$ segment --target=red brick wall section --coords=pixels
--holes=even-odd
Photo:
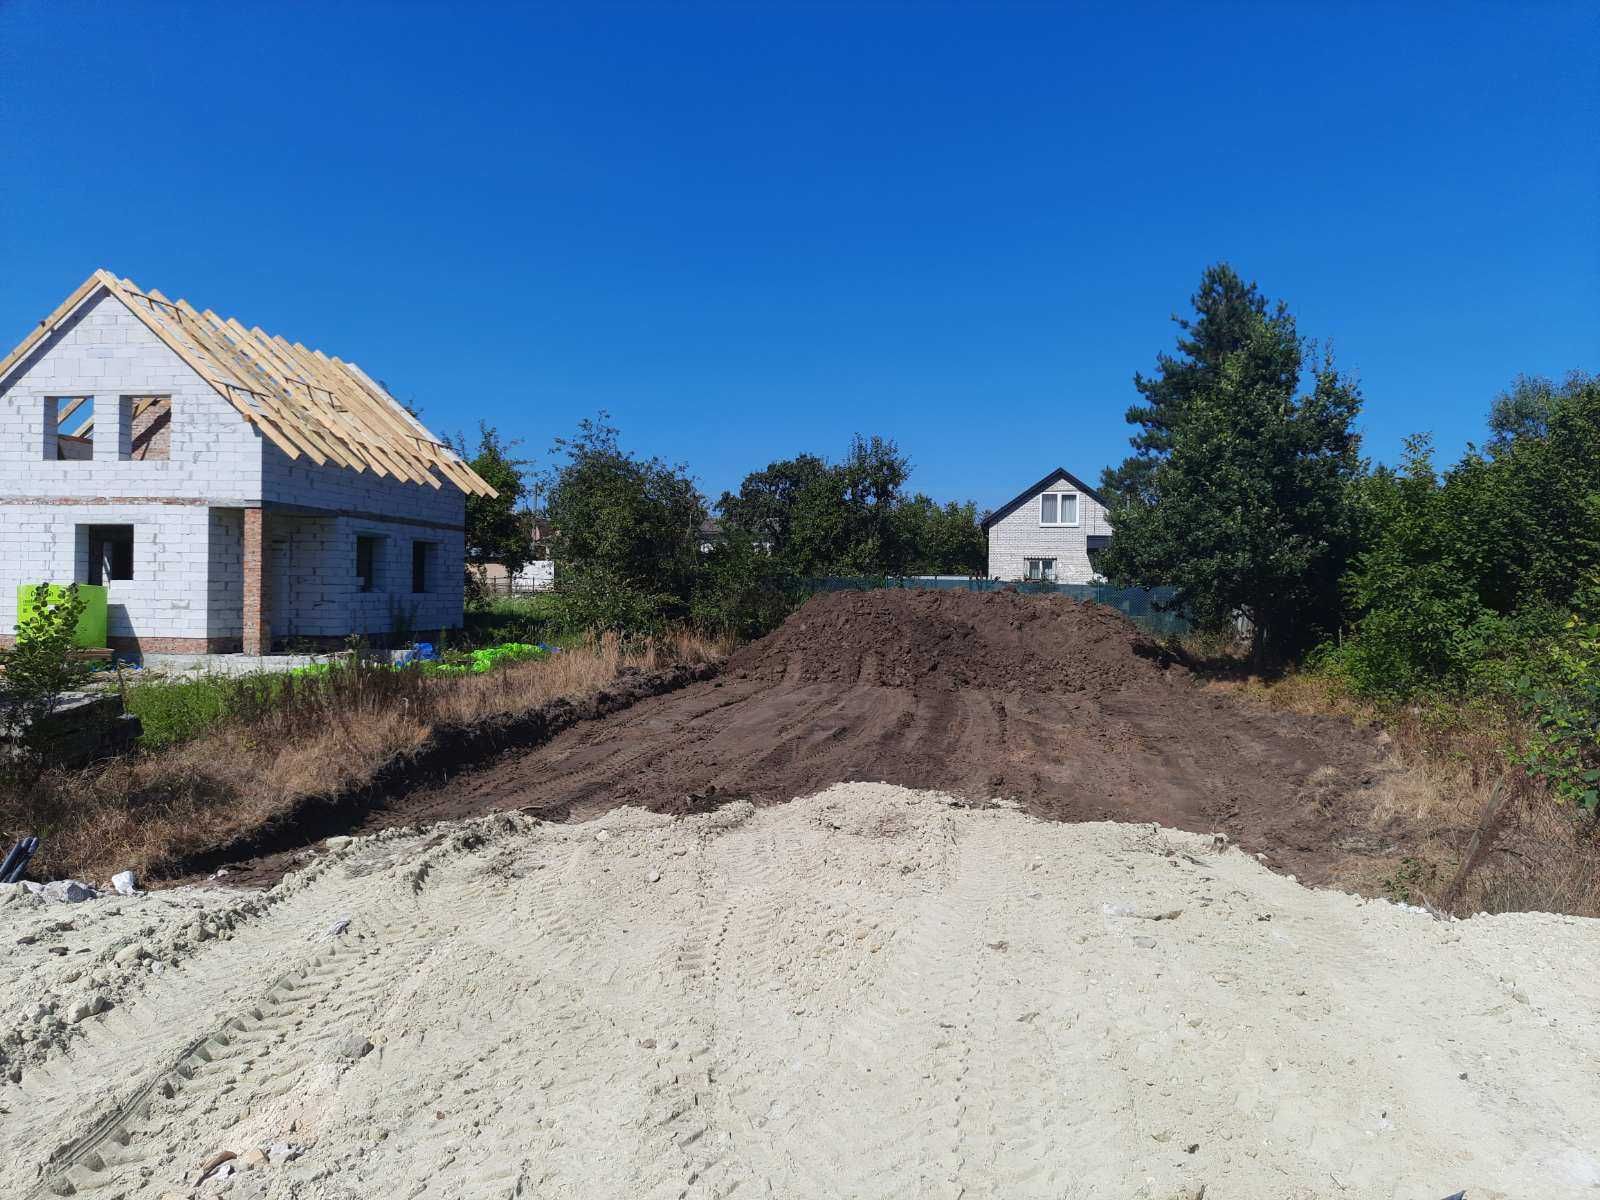
[[[131,423],[131,456],[133,460],[170,461],[170,449],[172,402],[170,397],[162,396],[130,397],[139,411]]]
[[[242,560],[243,582],[243,652],[250,655],[259,655],[270,651],[271,637],[266,618],[265,603],[265,564],[262,508],[244,508]]]
[[[112,635],[107,638],[109,648],[125,655],[149,653],[199,654],[235,654],[241,651],[240,639],[235,637],[130,637]],[[12,649],[16,638],[12,635],[0,635],[0,649]]]

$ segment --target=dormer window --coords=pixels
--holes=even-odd
[[[1046,493],[1040,496],[1040,525],[1050,527],[1076,527],[1079,523],[1079,496],[1075,493]]]

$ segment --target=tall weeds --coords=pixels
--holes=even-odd
[[[612,634],[546,659],[522,662],[482,675],[432,677],[357,661],[342,662],[324,675],[255,677],[230,690],[228,713],[214,727],[194,739],[88,770],[16,772],[0,782],[0,834],[7,840],[34,832],[44,840],[33,874],[102,880],[127,867],[154,876],[187,858],[272,823],[307,796],[335,794],[367,784],[385,764],[423,748],[435,731],[531,711],[558,697],[579,698],[605,689],[624,671],[718,660],[728,648],[685,632],[654,641],[627,644]]]
[[[1340,882],[1357,890],[1393,894],[1395,877],[1381,872],[1405,868],[1435,882],[1412,891],[1411,899],[1440,902],[1455,881],[1486,810],[1497,813],[1492,826],[1478,834],[1486,848],[1450,898],[1454,912],[1550,911],[1600,917],[1600,826],[1593,816],[1555,802],[1547,785],[1529,775],[1517,761],[1516,751],[1527,731],[1518,714],[1503,705],[1439,700],[1401,705],[1353,697],[1336,678],[1304,671],[1271,680],[1251,678],[1216,684],[1256,701],[1303,714],[1339,717],[1381,727],[1394,769],[1373,788],[1372,828],[1404,828],[1409,843],[1394,863],[1353,862]]]

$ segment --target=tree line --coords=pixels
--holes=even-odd
[[[581,422],[575,435],[556,439],[550,469],[536,473],[493,428],[483,427],[472,465],[501,494],[468,498],[468,563],[499,562],[515,572],[532,557],[531,522],[540,520],[553,532],[549,543],[568,616],[575,625],[635,632],[685,620],[738,636],[759,636],[788,613],[805,581],[828,576],[983,575],[988,552],[978,510],[971,501],[942,503],[907,488],[913,465],[890,438],[858,435],[836,461],[811,452],[771,463],[747,475],[737,489],[708,504],[686,466],[641,456],[623,447],[618,429],[604,415]]]

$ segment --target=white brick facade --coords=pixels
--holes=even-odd
[[[988,573],[991,578],[1019,580],[1029,577],[1029,559],[1054,560],[1054,580],[1061,583],[1084,584],[1099,582],[1089,556],[1090,538],[1109,538],[1112,532],[1103,503],[1090,489],[1064,471],[1058,471],[1002,507],[985,522],[988,539]],[[1077,520],[1075,525],[1045,524],[1041,519],[1041,497],[1048,494],[1058,497],[1076,496]]]
[[[461,626],[465,495],[449,481],[438,488],[290,457],[268,441],[118,298],[102,290],[0,378],[0,637],[13,632],[19,584],[88,581],[88,526],[133,526],[133,579],[108,581],[109,633],[115,638],[148,643],[202,640],[218,650],[242,635],[246,569],[244,509],[263,510],[263,615],[273,640],[387,633],[398,625],[419,631]],[[56,461],[53,399],[91,396],[94,419],[92,459]],[[131,458],[130,396],[171,396],[166,459]],[[356,537],[363,532],[383,537],[377,588],[362,593],[356,577]],[[412,595],[412,542],[428,543],[427,592]],[[62,426],[77,427],[92,410],[87,403]]]

